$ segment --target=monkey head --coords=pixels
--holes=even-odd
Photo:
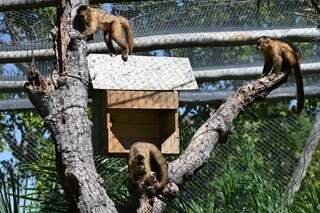
[[[258,51],[262,51],[262,52],[268,49],[269,46],[270,48],[270,44],[272,40],[271,38],[264,36],[259,38],[258,39],[256,44],[256,48]]]
[[[82,12],[87,10],[88,8],[88,6],[84,5],[80,5],[82,6],[79,6],[77,10],[77,14],[81,14]]]
[[[91,8],[87,7],[89,6],[84,5],[80,6],[77,10],[77,15],[83,20],[87,20],[88,16],[88,10]]]
[[[79,30],[77,31],[81,32],[85,31],[87,22],[88,22],[88,15],[89,7],[85,5],[82,5],[78,7],[77,11],[77,15],[75,17],[73,25],[74,29]]]
[[[134,162],[137,174],[140,176],[141,176],[145,175],[146,171],[145,162],[145,158],[142,154],[138,153],[134,156]]]

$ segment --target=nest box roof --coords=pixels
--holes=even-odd
[[[127,63],[122,60],[120,55],[113,57],[107,54],[91,54],[87,57],[88,61],[88,66],[94,89],[130,90],[193,90],[198,89],[198,87],[188,58],[160,57],[138,56],[134,56],[130,55]]]

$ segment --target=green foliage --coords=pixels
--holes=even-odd
[[[50,156],[44,155],[36,162],[31,165],[27,165],[23,168],[30,172],[36,181],[35,182],[34,186],[28,188],[28,194],[20,197],[33,202],[23,208],[33,212],[68,212],[66,199],[62,188],[60,179],[57,174],[56,170],[55,161],[53,157],[53,152]],[[128,199],[127,180],[127,167],[125,161],[114,158],[110,158],[103,156],[97,156],[95,159],[95,164],[98,172],[105,181],[105,187],[109,197],[118,203],[122,204]],[[47,149],[53,151],[53,147],[48,146]]]
[[[19,207],[19,195],[21,191],[20,186],[19,179],[19,175],[15,174],[13,169],[10,163],[3,162],[1,163],[0,174],[0,212],[5,213],[18,213]]]
[[[281,210],[286,208],[286,202],[280,198],[282,197],[280,187],[266,171],[262,156],[258,154],[254,142],[249,142],[235,145],[236,151],[233,156],[229,156],[222,169],[223,173],[209,182],[206,186],[207,193],[204,193],[196,199],[190,200],[191,206],[185,210],[188,212],[247,212],[278,212]]]
[[[294,200],[294,202],[290,209],[292,210],[289,212],[306,212],[311,213],[316,212],[320,212],[320,183],[311,183],[308,181],[304,181],[300,190],[297,194]]]
[[[128,189],[128,171],[126,159],[121,159],[112,157],[102,156],[98,156],[96,157],[95,158],[95,163],[97,171],[100,175],[105,181],[105,187],[107,191],[109,197],[115,201],[120,204],[124,204],[129,196]]]
[[[228,139],[227,143],[223,144],[217,144],[214,151],[214,155],[210,159],[207,165],[203,168],[193,177],[193,181],[185,186],[181,196],[176,203],[179,203],[181,207],[186,208],[186,212],[239,212],[274,212],[279,212],[279,209],[294,211],[295,206],[288,206],[286,202],[282,197],[286,186],[291,176],[314,122],[313,110],[319,106],[319,100],[314,99],[306,101],[306,110],[299,116],[294,115],[289,111],[287,103],[269,103],[261,102],[252,106],[245,112],[241,113],[235,124],[235,131]],[[185,147],[196,130],[208,117],[211,109],[210,106],[188,108],[189,113],[181,122],[181,133],[182,145]],[[313,190],[314,186],[307,186],[304,192],[308,196],[317,192]],[[320,174],[319,167],[310,170],[315,176]],[[318,165],[319,160],[314,159],[313,164]],[[310,208],[306,207],[306,211]]]
[[[22,206],[23,208],[29,211],[34,212],[68,212],[67,206],[68,206],[65,198],[61,184],[61,181],[57,174],[55,162],[54,151],[54,145],[52,141],[50,142],[46,141],[45,143],[39,145],[38,151],[39,155],[39,159],[31,164],[26,164],[22,166],[22,170],[28,171],[29,175],[29,179],[34,179],[34,184],[28,187],[28,193],[23,196],[24,199],[32,201],[29,205]]]

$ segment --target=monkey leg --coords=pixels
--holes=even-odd
[[[111,37],[112,36],[107,34],[109,33],[104,33],[104,40],[107,46],[111,56],[115,55],[116,53],[116,51],[112,43]]]
[[[111,34],[110,32],[111,37],[122,49],[122,59],[125,61],[129,60],[128,59],[129,47],[127,43],[123,37],[123,35],[122,26],[120,22],[113,22],[111,25]]]

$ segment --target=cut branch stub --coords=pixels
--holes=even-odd
[[[48,81],[44,78],[42,77],[40,72],[36,67],[34,63],[35,63],[34,59],[33,57],[31,64],[29,68],[28,78],[28,82],[26,82],[25,87],[25,88],[30,90],[31,88],[29,87],[33,87],[32,89],[45,92],[48,88]]]
[[[200,127],[194,135],[189,145],[182,155],[177,159],[169,164],[169,177],[171,181],[179,185],[183,184],[186,181],[198,170],[207,162],[216,143],[222,139],[220,138],[227,135],[233,128],[233,123],[241,111],[243,111],[251,104],[255,101],[267,95],[274,89],[278,87],[287,80],[289,73],[281,73],[277,75],[274,74],[261,78],[247,85],[241,87],[221,105],[219,109]],[[158,199],[156,199],[153,212],[163,212],[167,205]]]

